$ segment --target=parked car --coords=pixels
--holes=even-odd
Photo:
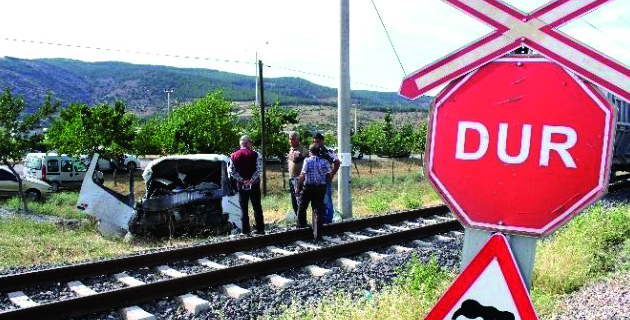
[[[34,199],[39,200],[43,195],[53,191],[51,185],[43,181],[27,177],[22,179],[22,188],[25,195]],[[0,167],[0,196],[8,197],[12,197],[18,194],[19,190],[18,178],[6,167]]]
[[[117,167],[120,168],[124,168],[132,171],[140,168],[140,162],[137,156],[132,155],[128,154],[124,154],[121,158],[116,160],[104,158],[105,157],[99,157],[98,161],[97,170],[101,171],[105,171],[112,170]]]
[[[77,158],[65,155],[58,155],[55,153],[29,153],[26,158],[25,166],[26,168],[25,173],[28,178],[43,181],[51,185],[54,192],[65,187],[80,187],[87,171],[89,163],[85,159]]]

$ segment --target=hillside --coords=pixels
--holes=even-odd
[[[52,91],[58,99],[64,102],[84,102],[90,104],[104,102],[111,103],[116,100],[122,100],[132,112],[142,116],[164,111],[166,107],[166,95],[163,88],[171,87],[175,89],[171,97],[171,103],[186,103],[202,96],[210,90],[222,90],[227,99],[233,101],[253,101],[255,97],[255,77],[208,69],[166,67],[168,66],[140,65],[121,62],[87,62],[65,59],[37,59],[31,60],[6,57],[0,59],[0,87],[9,87],[13,93],[23,95],[27,104],[31,108],[40,104],[47,92]],[[315,84],[301,78],[289,77],[265,78],[265,101],[270,102],[279,100],[288,105],[334,105],[337,97],[336,89]],[[409,101],[392,92],[387,93],[371,91],[356,90],[351,92],[352,102],[363,110],[383,111],[389,108],[399,111],[411,111],[426,110],[432,97],[423,97],[415,101]]]

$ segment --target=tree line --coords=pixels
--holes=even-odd
[[[247,133],[259,148],[262,140],[260,108],[252,105],[252,116],[249,122],[240,122],[233,111],[233,104],[226,99],[221,91],[212,91],[189,104],[178,106],[167,116],[154,116],[144,120],[127,111],[124,102],[118,101],[112,104],[102,103],[91,105],[80,102],[70,102],[64,109],[61,102],[54,99],[52,93],[48,94],[36,112],[28,113],[22,96],[14,96],[7,87],[0,98],[0,161],[19,177],[13,166],[20,163],[25,154],[34,150],[49,151],[53,150],[59,154],[77,155],[98,153],[113,159],[124,153],[145,155],[202,154],[230,154],[239,148],[239,136]],[[374,122],[353,134],[351,139],[354,151],[388,157],[407,157],[413,152],[424,152],[426,125],[421,125],[416,128],[409,124],[397,128],[392,122],[392,113],[390,109],[382,122]],[[290,124],[299,132],[304,142],[313,135],[308,126],[299,123],[297,110],[284,107],[279,101],[265,108],[265,153],[267,157],[275,157],[284,163],[289,149],[287,129]],[[337,138],[329,132],[326,137],[327,145],[334,146]],[[45,134],[43,128],[48,122],[49,126]]]

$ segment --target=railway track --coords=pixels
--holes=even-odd
[[[330,271],[314,265],[324,261],[334,261],[344,268],[354,268],[359,262],[346,258],[363,253],[373,259],[381,259],[386,256],[375,252],[378,248],[405,243],[462,229],[461,225],[450,216],[446,205],[327,225],[322,230],[326,245],[315,246],[310,243],[312,236],[312,229],[301,229],[232,241],[190,247],[143,255],[11,275],[0,277],[0,287],[16,307],[0,313],[0,319],[43,319],[76,317],[123,307],[129,319],[132,313],[144,314],[137,304],[174,296],[191,314],[204,309],[205,302],[191,293],[203,289],[218,287],[227,295],[238,298],[248,294],[247,290],[234,284],[241,280],[265,276],[278,287],[293,281],[275,274],[293,268],[306,268],[305,272],[315,275],[325,274]],[[41,288],[48,291],[67,286],[72,294],[65,293],[64,298],[53,301],[34,301],[30,297]],[[245,251],[263,248],[269,253],[265,255],[249,254]],[[184,270],[196,270],[190,273],[182,273],[168,264],[185,266]],[[113,277],[123,284],[112,285],[108,279]],[[100,293],[85,286],[83,282],[99,288]],[[140,281],[136,275],[149,274]],[[409,248],[398,246],[394,250],[408,250]],[[243,263],[234,263],[233,255]],[[147,268],[156,268],[155,274]],[[106,284],[93,285],[102,282]]]

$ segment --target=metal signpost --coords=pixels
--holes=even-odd
[[[404,78],[399,94],[412,100],[434,88],[453,80],[435,99],[430,113],[425,164],[425,175],[466,229],[462,259],[462,269],[469,286],[482,282],[498,288],[515,274],[506,275],[498,245],[489,245],[498,241],[508,243],[514,253],[513,261],[519,267],[518,277],[526,289],[530,286],[537,238],[550,234],[606,192],[612,152],[616,116],[614,107],[592,82],[630,101],[630,71],[627,67],[558,31],[558,27],[599,7],[612,0],[555,0],[527,15],[499,0],[442,0],[494,27],[494,32]],[[522,312],[521,308],[530,300],[514,299],[515,307],[498,303],[474,304],[466,299],[459,278],[426,319],[451,319],[456,310],[503,310],[519,315],[519,319],[536,319],[535,313]],[[487,267],[498,261],[502,277],[487,277]],[[519,47],[527,47],[536,51],[537,55],[507,55]],[[509,234],[496,241],[495,231]],[[487,259],[489,264],[479,264],[479,259]],[[493,290],[482,290],[482,294],[490,295]],[[511,293],[514,287],[507,283]],[[442,312],[448,307],[451,313]]]
[[[426,320],[450,319],[457,320],[462,316],[467,319],[509,319],[534,320],[538,319],[532,304],[527,290],[520,275],[509,245],[506,238],[501,234],[495,234],[489,239],[467,267],[456,279],[453,284],[441,298],[427,316]]]

